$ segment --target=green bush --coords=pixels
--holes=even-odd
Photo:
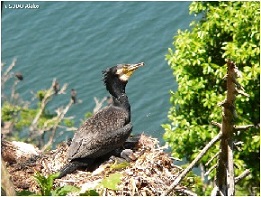
[[[174,49],[169,49],[166,59],[172,70],[178,84],[178,88],[177,92],[171,91],[170,100],[172,107],[170,108],[168,116],[170,123],[162,125],[165,130],[163,138],[169,143],[172,150],[172,155],[179,158],[185,158],[190,162],[198,153],[220,130],[209,123],[212,121],[221,122],[222,118],[222,108],[216,105],[225,99],[226,87],[224,77],[226,73],[225,59],[230,59],[234,61],[242,72],[242,76],[239,80],[239,82],[250,96],[249,98],[239,95],[237,96],[236,105],[237,115],[236,124],[241,125],[252,124],[256,126],[246,131],[238,132],[235,135],[235,142],[242,141],[243,145],[234,151],[235,167],[235,176],[239,176],[245,169],[251,169],[251,176],[241,181],[237,188],[255,195],[259,193],[260,171],[259,167],[260,153],[260,135],[259,131],[260,113],[260,15],[260,2],[193,2],[190,6],[190,13],[198,14],[202,14],[202,20],[198,22],[194,20],[191,24],[191,30],[179,31],[174,39],[173,45]],[[214,145],[201,160],[203,165],[212,157],[216,154],[219,148],[219,144]],[[216,171],[209,174],[208,180],[212,181]],[[212,167],[216,162],[216,159],[211,163]],[[205,171],[210,167],[205,167]]]

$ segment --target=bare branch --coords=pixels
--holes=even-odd
[[[183,188],[176,188],[175,191],[177,191],[186,195],[193,196],[197,196],[197,194],[187,189],[182,187]]]
[[[219,155],[220,151],[218,151],[205,165],[208,166],[213,160],[214,159]]]
[[[235,63],[227,59],[227,71],[226,80],[227,90],[225,102],[222,102],[223,111],[222,114],[222,122],[221,131],[223,136],[220,143],[220,147],[221,151],[219,155],[217,170],[216,179],[216,184],[218,188],[218,193],[221,195],[233,196],[235,193],[235,184],[234,171],[233,150],[233,132],[241,130],[245,130],[253,126],[248,125],[237,127],[233,124],[237,116],[235,106],[236,95],[241,94],[245,96],[249,96],[244,90],[244,89],[239,83],[236,78],[242,77],[242,75]]]
[[[211,196],[217,196],[218,190],[218,186],[217,188],[216,184],[211,192]]]
[[[169,195],[173,190],[180,182],[186,175],[196,164],[204,155],[221,137],[222,135],[221,131],[220,133],[213,138],[201,151],[194,160],[190,163],[188,167],[178,175],[174,181],[170,186],[167,191],[162,195],[166,196]]]
[[[250,170],[248,169],[246,169],[242,174],[235,178],[235,184],[236,184],[244,178],[250,174]]]
[[[95,104],[96,104],[93,110],[93,114],[94,114],[101,109],[103,104],[107,99],[107,97],[102,98],[100,102],[97,97],[94,97]]]
[[[211,121],[211,124],[215,126],[216,126],[221,129],[222,124],[214,121]]]
[[[56,79],[54,79],[51,86],[46,92],[44,98],[42,100],[41,104],[40,109],[32,122],[31,126],[30,127],[30,131],[32,135],[34,133],[32,133],[35,129],[36,131],[36,126],[38,121],[40,118],[40,117],[44,111],[45,108],[50,99],[55,93],[53,90],[53,84],[55,83]]]
[[[65,115],[68,111],[70,107],[71,107],[74,102],[72,99],[71,99],[67,106],[64,109],[64,110],[59,113],[55,124],[52,129],[52,133],[50,138],[49,139],[49,140],[42,149],[42,151],[46,150],[49,146],[51,146],[52,143],[55,136],[56,131],[60,122],[61,122]]]
[[[15,57],[12,62],[4,74],[3,77],[6,77],[16,64],[17,59]]]
[[[204,175],[204,176],[208,176],[210,172],[214,170],[217,166],[217,164],[213,165]]]
[[[244,131],[250,128],[254,127],[254,125],[243,125],[241,126],[234,126],[234,131]]]
[[[10,78],[10,74],[9,73],[13,68],[16,64],[17,59],[15,57],[12,62],[3,75],[2,74],[1,81],[1,88],[3,88],[6,81]]]
[[[46,106],[52,97],[52,96],[56,94],[56,93],[53,87],[54,87],[57,82],[55,78],[54,78],[51,86],[46,92],[44,98],[42,100],[41,104],[40,109],[36,115],[29,129],[30,129],[31,134],[32,138],[36,138],[34,137],[39,136],[39,135],[40,134],[35,132],[39,129],[37,129],[37,123],[39,120],[44,111]],[[68,85],[66,84],[65,83],[58,93],[59,94],[65,94],[65,91]]]
[[[246,93],[244,93],[246,92],[240,89],[236,89],[236,93],[239,94],[244,95],[242,96],[250,97],[250,95]]]

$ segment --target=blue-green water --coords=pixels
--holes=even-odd
[[[167,64],[165,57],[168,48],[172,46],[173,39],[178,29],[187,29],[194,16],[190,16],[188,10],[190,2],[5,2],[2,15],[2,61],[9,65],[14,57],[18,58],[14,71],[21,71],[25,79],[18,85],[17,90],[24,99],[30,99],[34,96],[29,92],[49,88],[54,77],[61,83],[69,83],[67,94],[55,97],[48,107],[51,111],[59,106],[67,104],[70,98],[70,88],[76,89],[78,98],[84,102],[74,105],[66,115],[75,117],[76,128],[78,127],[86,112],[92,110],[95,105],[94,96],[101,98],[108,95],[103,85],[101,71],[108,67],[121,63],[128,63],[145,62],[145,66],[136,71],[130,80],[126,89],[132,108],[132,121],[134,126],[133,133],[139,133],[144,132],[161,140],[164,131],[160,124],[168,122],[167,113],[170,106],[169,101],[169,90],[176,90],[177,86],[171,70]],[[73,135],[69,132],[63,134],[57,141]],[[32,9],[25,8],[29,4],[40,8]]]

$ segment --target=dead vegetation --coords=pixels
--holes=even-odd
[[[101,195],[148,196],[162,195],[168,188],[180,172],[181,168],[173,164],[173,160],[168,154],[164,152],[165,147],[159,146],[158,140],[142,134],[138,142],[133,150],[136,160],[128,163],[124,162],[120,164],[117,159],[112,159],[112,157],[99,165],[94,171],[78,170],[75,173],[69,174],[61,179],[56,179],[54,183],[54,187],[60,187],[66,185],[72,185],[80,188],[80,193],[84,193],[89,190],[94,189]],[[2,155],[15,187],[16,191],[28,190],[32,192],[39,193],[39,188],[34,177],[35,173],[38,172],[46,176],[56,172],[67,162],[66,155],[68,145],[65,143],[60,144],[56,149],[42,154],[37,148],[33,148],[29,145],[24,143],[23,146],[30,147],[30,154],[26,151],[20,151],[25,149],[13,142],[3,141],[2,148]],[[116,190],[100,187],[99,188],[99,183],[105,178],[115,173],[119,173],[121,178]],[[194,193],[190,191],[185,187],[178,185],[172,193],[174,195],[194,195]],[[79,193],[75,193],[71,195],[79,195]]]

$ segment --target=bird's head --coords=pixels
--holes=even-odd
[[[129,79],[134,72],[134,71],[138,69],[139,67],[144,66],[144,62],[140,62],[142,63],[132,64],[118,64],[118,65],[107,69],[103,71],[104,77],[104,79],[103,79],[107,90],[115,97],[121,93],[125,93],[125,87]]]
[[[115,71],[115,73],[121,81],[125,81],[125,82],[129,80],[129,79],[134,72],[134,71],[138,69],[139,67],[144,66],[144,62],[140,62],[142,63],[132,64],[120,64],[114,67]]]

